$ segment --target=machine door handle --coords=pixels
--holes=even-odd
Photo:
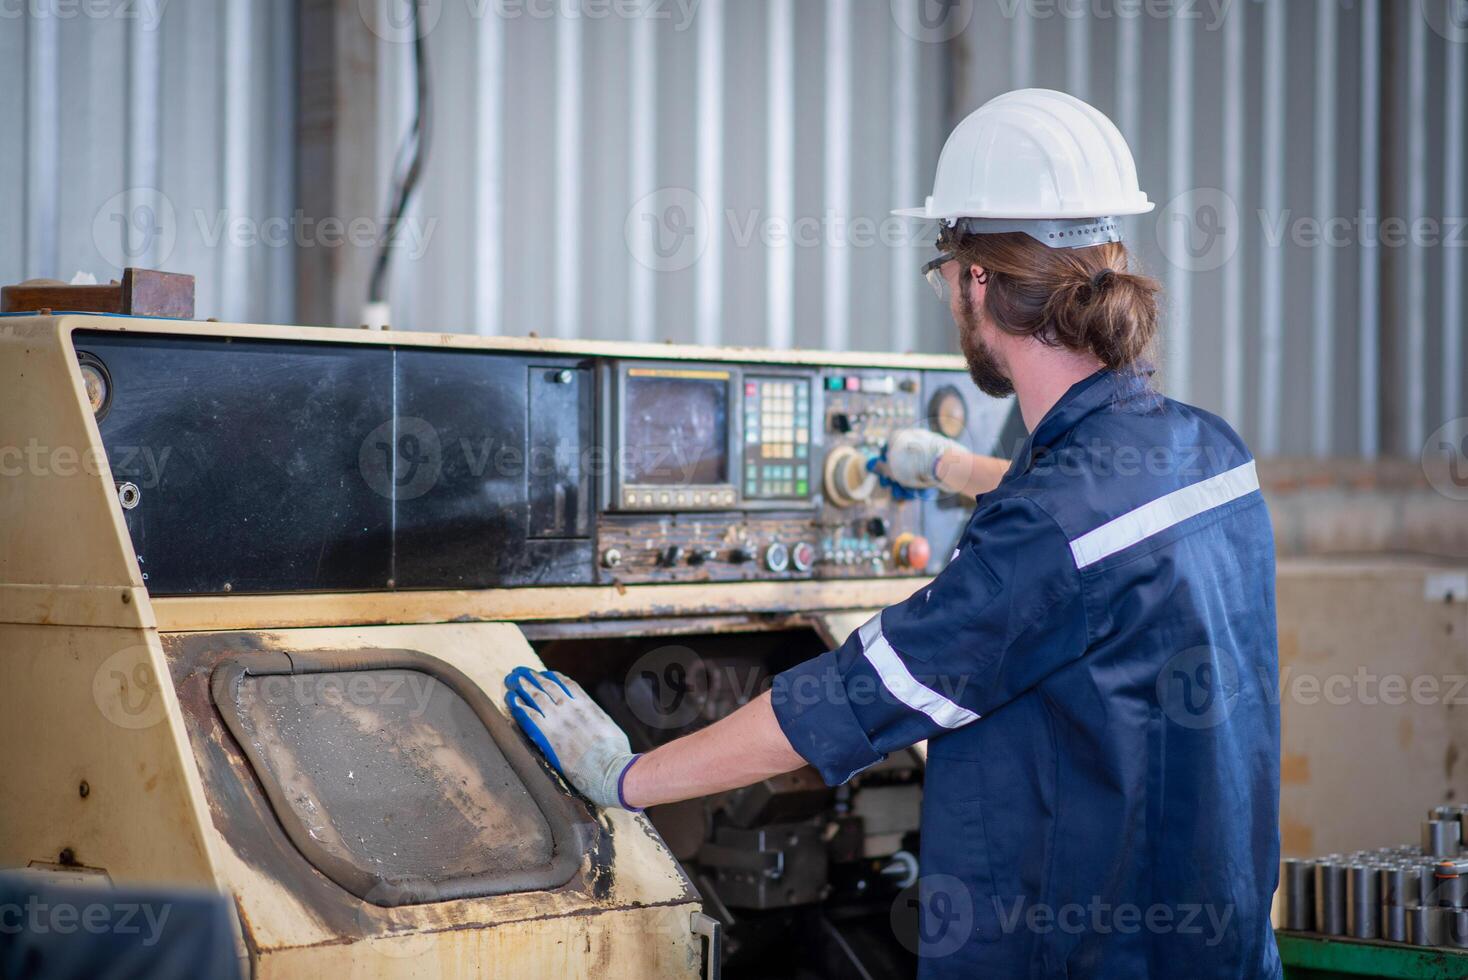
[[[704,975],[705,980],[721,980],[722,926],[719,920],[700,911],[696,911],[691,914],[691,929],[694,934],[706,938]]]

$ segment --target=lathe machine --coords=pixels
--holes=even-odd
[[[441,975],[543,977],[776,976],[909,975],[913,961],[906,889],[913,883],[923,761],[905,753],[832,790],[807,769],[742,791],[638,814],[598,812],[565,787],[502,712],[502,678],[514,665],[543,663],[577,677],[645,749],[710,722],[757,694],[777,670],[838,643],[875,609],[904,598],[946,563],[972,501],[894,498],[867,465],[895,427],[926,425],[991,453],[1015,423],[1010,403],[981,396],[954,357],[728,349],[230,324],[78,314],[0,316],[0,746],[7,785],[0,797],[0,867],[219,889],[234,899],[242,972],[260,977]]]

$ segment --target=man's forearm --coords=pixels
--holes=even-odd
[[[621,793],[626,803],[638,808],[700,797],[748,785],[805,766],[805,760],[795,751],[779,726],[768,691],[731,714],[708,727],[664,745],[640,757],[625,773]]]
[[[934,472],[945,490],[976,497],[995,488],[1009,468],[1009,462],[1001,458],[976,454],[961,450],[950,450],[939,458]]]

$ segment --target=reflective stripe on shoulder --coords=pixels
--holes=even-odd
[[[1255,464],[1252,460],[1218,475],[1169,493],[1132,510],[1071,541],[1070,546],[1077,568],[1084,568],[1189,519],[1221,506],[1259,489]]]
[[[883,684],[897,700],[915,711],[919,711],[944,728],[955,729],[977,720],[980,716],[918,682],[884,636],[881,627],[881,613],[879,612],[858,629],[864,655],[876,670]]]

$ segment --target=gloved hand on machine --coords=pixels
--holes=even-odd
[[[513,718],[552,764],[576,790],[598,806],[631,809],[622,794],[622,783],[628,769],[639,756],[633,753],[626,735],[574,680],[553,671],[536,671],[521,665],[506,676],[506,704]]]
[[[879,456],[872,458],[867,467],[877,474],[883,486],[891,490],[898,499],[929,496],[942,484],[938,471],[939,461],[948,453],[969,454],[959,443],[932,431],[918,428],[906,428],[894,432]]]

